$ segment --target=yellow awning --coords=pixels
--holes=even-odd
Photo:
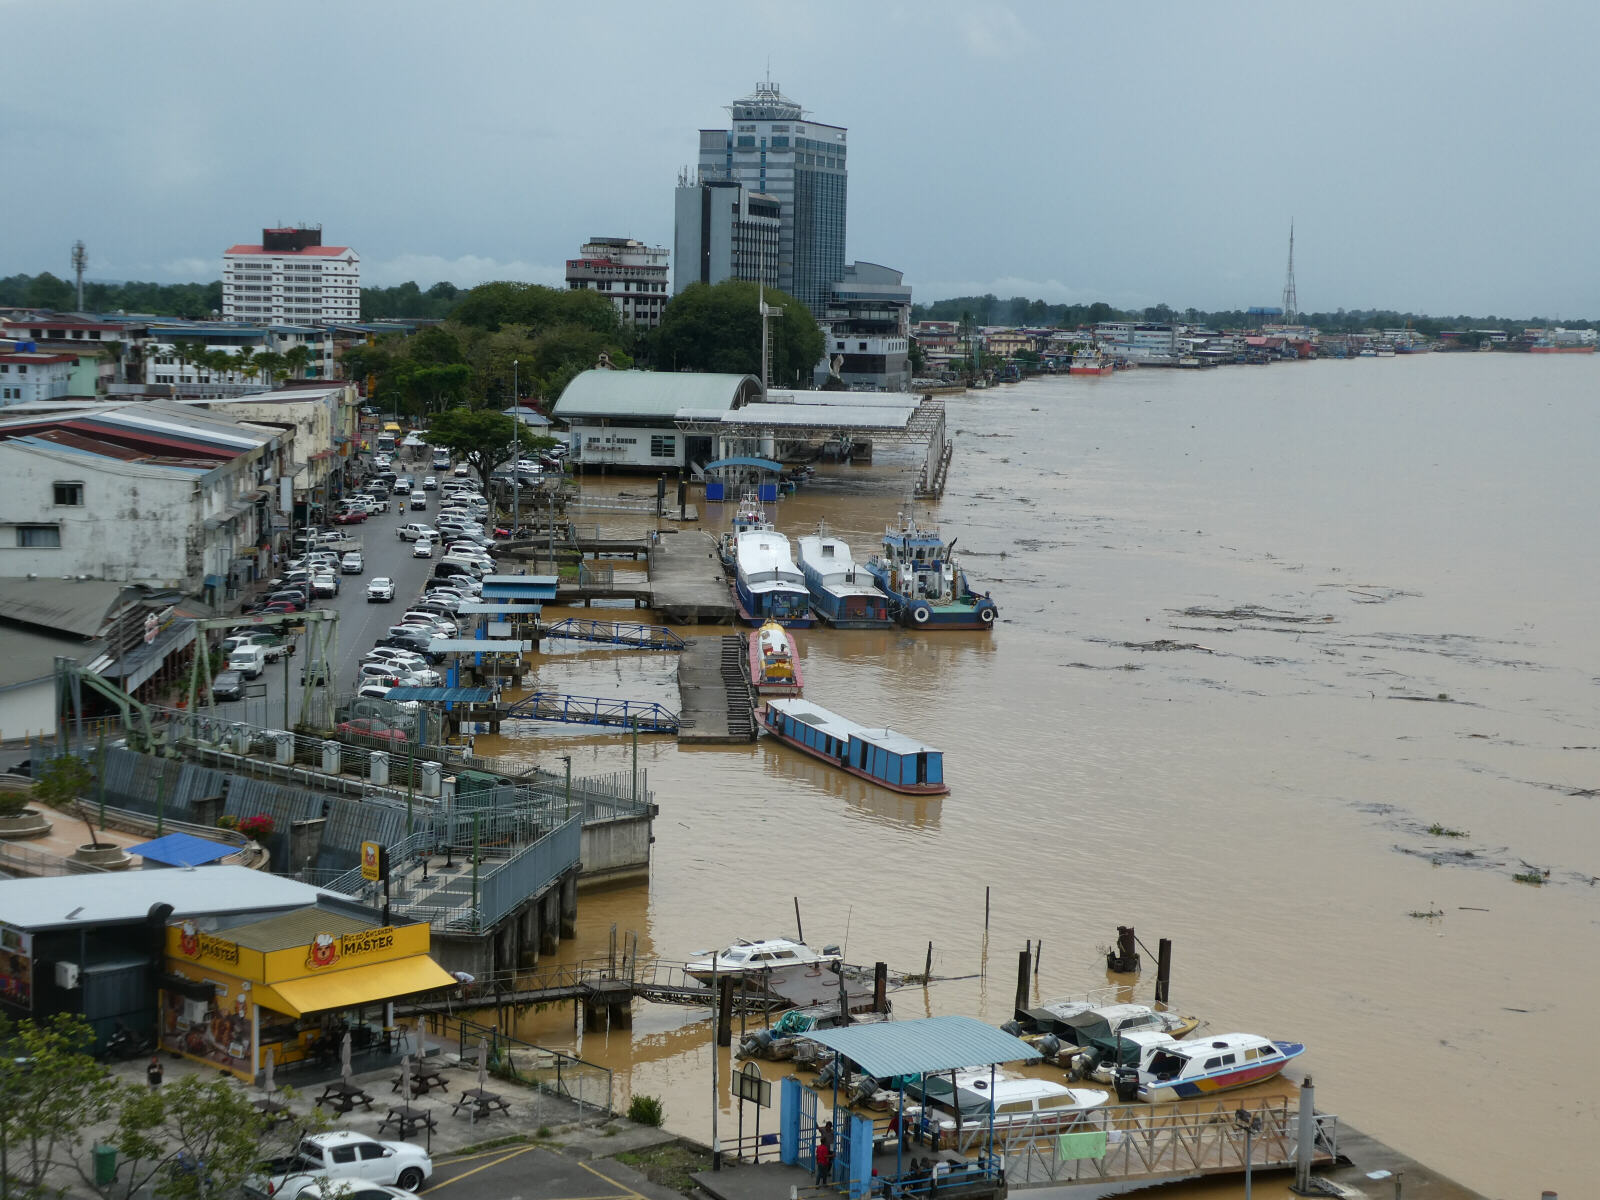
[[[446,986],[456,986],[457,981],[426,955],[416,955],[398,960],[331,971],[327,974],[297,978],[272,985],[254,984],[253,990],[256,1003],[287,1015],[298,1017],[311,1013],[348,1008],[363,1004],[384,1001]]]

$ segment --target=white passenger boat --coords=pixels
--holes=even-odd
[[[1223,1091],[1246,1086],[1277,1076],[1292,1059],[1305,1052],[1303,1043],[1280,1042],[1249,1033],[1226,1033],[1192,1042],[1157,1044],[1146,1047],[1138,1065],[1138,1100],[1153,1103],[1205,1097]]]
[[[759,625],[770,619],[786,626],[808,627],[811,623],[809,591],[793,560],[788,539],[778,531],[768,528],[741,531],[734,536],[736,598],[741,618],[751,624]]]
[[[837,628],[882,628],[892,624],[887,597],[870,574],[856,563],[848,543],[819,527],[818,533],[798,538],[798,565],[810,592],[813,608],[824,621]]]
[[[715,972],[719,975],[735,975],[798,966],[812,966],[821,969],[837,964],[842,957],[837,947],[827,946],[819,953],[803,942],[779,938],[758,941],[742,940],[715,952]],[[709,981],[713,973],[713,950],[696,951],[686,966],[688,975],[703,982]]]

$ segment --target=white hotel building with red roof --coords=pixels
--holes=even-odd
[[[347,246],[323,246],[320,226],[263,229],[261,244],[237,244],[223,254],[223,320],[264,324],[271,323],[317,324],[355,322],[360,318],[360,256]]]

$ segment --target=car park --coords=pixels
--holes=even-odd
[[[341,558],[339,566],[340,572],[346,574],[364,574],[364,560],[360,551],[349,551]]]
[[[421,1147],[403,1142],[382,1141],[351,1130],[337,1130],[303,1137],[293,1156],[270,1163],[266,1170],[246,1180],[246,1191],[278,1200],[295,1200],[305,1192],[308,1200],[323,1200],[323,1195],[364,1195],[365,1190],[393,1186],[411,1194],[421,1189],[434,1174],[431,1155]],[[345,723],[361,727],[343,731],[384,737],[397,732],[371,719]]]
[[[425,538],[420,538],[414,543],[412,553],[413,557],[431,558],[433,554],[433,542]]]
[[[211,692],[214,701],[228,701],[240,699],[243,694],[244,679],[241,671],[228,669],[220,672],[212,679]]]
[[[375,577],[367,584],[366,593],[368,602],[390,602],[394,600],[396,590],[393,580],[387,577]]]

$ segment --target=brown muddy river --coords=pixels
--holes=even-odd
[[[1009,1016],[1017,950],[1043,940],[1040,997],[1105,987],[1104,952],[1120,923],[1175,942],[1173,1006],[1228,1029],[1304,1041],[1320,1107],[1491,1196],[1587,1195],[1599,1132],[1589,1007],[1600,980],[1596,597],[1600,362],[1588,356],[1439,355],[1036,381],[946,400],[956,448],[948,495],[931,511],[1002,614],[992,633],[798,631],[808,698],[862,722],[887,725],[944,749],[949,796],[913,799],[877,789],[774,743],[691,749],[644,737],[638,755],[661,810],[650,886],[582,895],[579,938],[562,946],[561,961],[605,952],[613,925],[638,936],[640,954],[676,958],[741,937],[793,936],[796,896],[810,943],[844,942],[849,959],[918,972],[931,940],[936,984],[894,993],[899,1017],[959,1012],[998,1022]],[[615,1068],[618,1093],[662,1096],[670,1128],[709,1137],[710,1029],[695,1011],[638,1004],[632,1032],[579,1036],[569,1008],[528,1015],[520,1032]],[[909,501],[910,456],[881,447],[873,467],[828,467],[778,510],[779,527],[796,537],[824,519],[863,556]],[[539,659],[540,687],[678,704],[669,657],[572,648]],[[479,752],[540,759],[571,753],[577,775],[629,770],[627,740],[563,726],[532,736],[479,740]],[[698,529],[722,529],[733,506],[709,505]],[[627,479],[589,485],[653,495],[653,483]],[[722,1085],[724,1137],[736,1117]],[[1188,1194],[1240,1195],[1231,1184]],[[618,515],[606,530],[639,531]]]

